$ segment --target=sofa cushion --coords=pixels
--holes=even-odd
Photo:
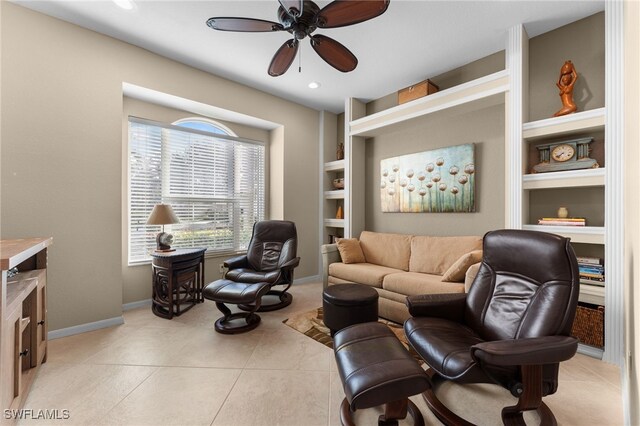
[[[333,277],[352,282],[370,285],[376,287],[382,287],[383,278],[387,275],[399,272],[399,270],[369,263],[344,264],[340,262],[329,265],[329,275]]]
[[[441,293],[464,293],[464,283],[457,283],[441,282],[442,277],[438,275],[410,272],[402,272],[385,276],[383,282],[382,288],[389,291],[406,295],[434,294]]]
[[[482,237],[478,236],[465,236],[445,237],[423,236],[414,236],[411,242],[411,254],[410,258],[409,271],[431,274],[441,275],[463,255],[469,252],[482,249]]]
[[[372,232],[368,231],[363,231],[360,236],[360,245],[364,254],[367,263],[369,263],[407,271],[409,270],[409,260],[411,252],[411,235]]]
[[[360,245],[359,241],[355,238],[351,238],[347,239],[343,238],[339,238],[336,243],[338,249],[343,263],[347,264],[356,263],[365,263],[365,258]]]
[[[482,250],[475,250],[463,255],[446,270],[442,277],[442,281],[447,282],[464,282],[466,273],[467,271],[472,265],[482,261]]]

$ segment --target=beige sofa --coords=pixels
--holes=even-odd
[[[325,288],[329,285],[354,282],[369,285],[375,288],[379,294],[379,316],[400,323],[404,322],[409,316],[405,303],[406,297],[411,295],[443,293],[461,293],[467,291],[475,276],[480,264],[476,263],[466,271],[464,282],[442,282],[442,275],[462,256],[472,251],[482,249],[482,237],[476,236],[447,237],[419,236],[363,231],[359,240],[366,262],[345,264],[342,261],[336,244],[323,245],[321,250],[323,261],[323,283]]]

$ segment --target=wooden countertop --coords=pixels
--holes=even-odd
[[[44,238],[34,238],[7,240],[0,240],[0,264],[2,270],[7,270],[16,266],[25,260],[52,244],[52,237],[46,237]]]

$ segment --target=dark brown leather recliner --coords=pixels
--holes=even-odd
[[[260,305],[259,312],[270,311],[283,308],[291,304],[293,297],[287,291],[293,282],[294,270],[299,264],[300,258],[296,256],[297,250],[297,232],[295,224],[289,221],[269,220],[254,223],[252,237],[247,250],[247,254],[226,260],[223,265],[228,269],[224,278],[231,281],[250,284],[266,282],[272,288],[265,294],[279,297],[279,302]],[[284,285],[284,290],[274,290],[272,286]],[[253,310],[251,306],[238,305],[245,310]]]
[[[453,413],[437,399],[433,388],[439,381],[452,380],[461,383],[498,383],[519,398],[517,405],[501,410],[504,424],[523,424],[522,411],[537,409],[543,424],[556,424],[551,410],[542,402],[542,397],[555,393],[558,387],[559,362],[570,359],[576,353],[578,341],[570,333],[576,310],[579,290],[579,278],[576,258],[568,239],[556,235],[532,231],[512,230],[488,232],[484,238],[483,262],[468,294],[444,294],[413,296],[406,299],[412,317],[405,322],[404,328],[409,342],[430,367],[428,373],[432,381],[432,388],[422,394],[431,410],[444,424],[470,424]]]

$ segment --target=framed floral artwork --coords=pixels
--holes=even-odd
[[[475,212],[475,179],[477,171],[474,159],[474,144],[470,143],[384,159],[380,163],[380,184],[381,206],[382,212],[420,212],[429,213],[452,212]]]

